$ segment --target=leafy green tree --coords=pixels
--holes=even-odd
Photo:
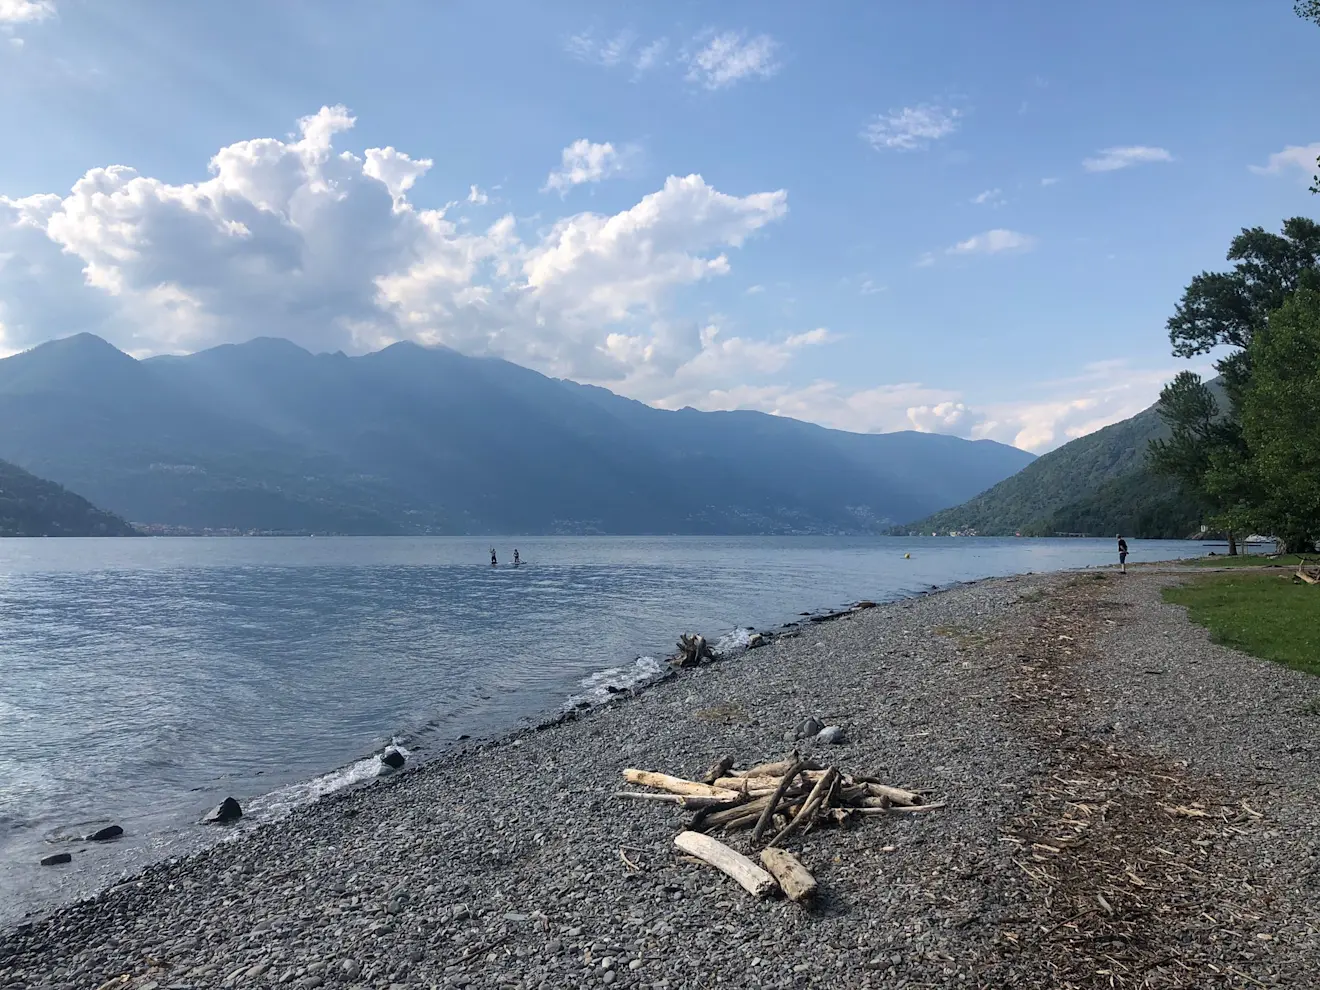
[[[1297,14],[1301,17],[1312,21],[1320,26],[1320,0],[1295,0],[1294,8]]]
[[[1249,349],[1252,376],[1243,393],[1240,410],[1243,435],[1252,452],[1251,467],[1255,497],[1251,512],[1253,526],[1281,537],[1288,552],[1310,551],[1320,536],[1320,290],[1306,286],[1290,297],[1253,339]]]
[[[1227,258],[1236,264],[1229,272],[1203,272],[1191,280],[1167,325],[1174,355],[1189,358],[1225,347],[1231,350],[1216,362],[1228,403],[1222,410],[1198,375],[1182,372],[1161,394],[1161,413],[1172,433],[1170,440],[1151,443],[1151,464],[1158,472],[1175,477],[1206,506],[1214,521],[1229,530],[1230,553],[1237,551],[1232,533],[1249,524],[1251,507],[1256,503],[1250,446],[1245,439],[1238,410],[1251,379],[1251,344],[1290,295],[1303,286],[1320,286],[1320,224],[1302,216],[1285,221],[1280,235],[1258,227],[1245,229],[1232,240]]]

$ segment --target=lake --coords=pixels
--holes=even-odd
[[[257,538],[0,541],[0,923],[93,891],[126,870],[195,849],[218,835],[193,823],[210,807],[231,793],[243,803],[249,824],[270,820],[322,794],[375,777],[379,750],[394,740],[418,760],[465,735],[489,735],[656,674],[683,630],[736,643],[739,628],[774,628],[804,612],[836,608],[862,599],[889,600],[950,583],[1004,574],[1115,563],[1111,540],[876,538],[563,538]],[[1130,540],[1133,563],[1200,554],[1197,543]],[[111,821],[128,833],[112,844],[92,845],[71,840]],[[72,866],[39,868],[39,857],[61,849],[75,852]],[[499,550],[501,567],[489,567],[489,546]],[[524,566],[507,566],[516,546]]]

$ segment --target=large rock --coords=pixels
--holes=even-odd
[[[204,817],[203,822],[207,824],[228,824],[239,820],[243,814],[242,808],[237,800],[232,797],[228,797]]]
[[[817,719],[813,717],[809,717],[799,724],[794,732],[795,738],[799,740],[815,737],[824,727],[822,723]]]
[[[401,768],[404,764],[406,759],[403,753],[396,748],[391,747],[386,749],[380,756],[380,761],[383,766],[395,770]]]
[[[109,825],[85,836],[86,841],[102,842],[116,839],[124,834],[123,828],[117,825]]]
[[[62,852],[53,854],[43,857],[40,861],[40,865],[45,866],[49,866],[66,864],[71,862],[72,856],[69,852]]]
[[[842,727],[838,726],[827,726],[818,733],[815,738],[817,743],[828,744],[837,744],[844,741],[844,735]]]

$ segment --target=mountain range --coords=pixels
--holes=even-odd
[[[402,342],[367,355],[313,354],[283,339],[263,338],[188,355],[135,360],[94,335],[79,334],[0,360],[0,457],[72,490],[133,523],[182,529],[360,534],[571,533],[657,534],[872,533],[964,501],[1030,464],[1034,456],[1003,444],[922,433],[854,434],[751,411],[660,410],[595,387],[550,378],[504,361]]]
[[[1201,507],[1172,480],[1149,469],[1146,458],[1150,441],[1170,435],[1155,404],[1130,418],[1072,441],[1038,458],[1019,472],[963,503],[897,529],[905,533],[974,532],[983,536],[1080,534],[1106,537],[1117,533],[1148,538],[1184,538],[1197,532],[1203,513]],[[1214,390],[1220,389],[1217,379],[1210,383]]]

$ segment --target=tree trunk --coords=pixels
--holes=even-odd
[[[1228,556],[1237,556],[1238,552],[1236,536],[1234,532],[1230,530],[1227,534],[1228,544]]]

